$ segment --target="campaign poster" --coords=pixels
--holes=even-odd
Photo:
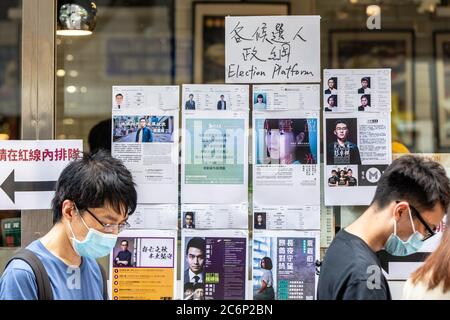
[[[248,262],[247,258],[248,238],[248,231],[240,230],[192,230],[184,229],[182,232],[182,248],[183,252],[182,259],[182,294],[183,300],[245,300],[247,296],[246,286],[247,282]]]
[[[324,115],[325,124],[324,129],[324,148],[325,158],[324,175],[325,202],[326,206],[337,205],[369,205],[374,195],[377,184],[383,172],[392,161],[391,132],[390,112],[383,113],[333,113]]]
[[[320,122],[320,85],[277,85],[269,86],[255,85],[253,92],[254,99],[253,110],[253,176],[253,216],[255,220],[254,228],[264,229],[320,229],[320,152],[319,148]],[[264,227],[260,224],[260,219],[264,220]]]
[[[110,255],[110,292],[112,300],[171,300],[175,299],[176,288],[177,230],[166,231],[158,230],[126,230],[120,233],[116,245]]]
[[[253,237],[252,262],[253,278],[253,300],[311,300],[315,299],[318,278],[316,274],[316,261],[320,255],[320,248],[319,231],[267,231],[255,230]]]

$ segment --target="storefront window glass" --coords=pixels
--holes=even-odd
[[[21,139],[20,127],[21,117],[21,16],[21,1],[17,0],[2,0],[0,3],[0,140],[16,140]],[[6,210],[0,210],[0,270],[3,270],[4,263],[16,248],[20,246],[21,231],[20,222],[20,211]]]
[[[94,144],[110,148],[111,101],[113,85],[160,85],[173,83],[174,73],[173,16],[174,18],[173,1],[111,1],[102,0],[96,1],[97,11],[97,21],[93,34],[86,36],[57,36],[56,43],[56,95],[57,107],[56,139],[84,139],[84,150],[89,151],[89,134],[93,128],[97,140]]]

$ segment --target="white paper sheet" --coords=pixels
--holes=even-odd
[[[321,235],[320,245],[321,249],[328,248],[335,236],[335,224],[334,211],[334,207],[330,206],[325,206],[324,199],[324,185],[322,180],[320,191],[321,200],[320,219],[321,220],[320,225],[320,237]],[[321,167],[321,177],[324,173],[324,166],[322,162]]]
[[[320,16],[237,16],[225,18],[225,82],[230,83],[268,83],[309,82],[320,82]]]
[[[380,113],[372,113],[355,112],[351,113],[324,113],[324,142],[325,162],[324,173],[325,205],[369,205],[373,198],[377,183],[385,169],[392,162],[391,141],[391,129],[390,112]],[[338,143],[339,138],[342,143]]]
[[[133,229],[177,229],[178,225],[178,204],[138,204],[135,212],[131,215],[129,217],[128,221]]]
[[[299,207],[283,205],[261,206],[254,205],[253,210],[253,229],[280,230],[295,230],[316,229],[320,229],[320,206],[297,206]]]
[[[183,94],[182,95],[182,107],[183,112],[196,113],[193,111],[249,111],[249,104],[248,106],[249,99],[248,86],[244,85],[220,85],[210,84],[206,85],[184,84],[182,87]]]
[[[320,110],[320,84],[284,85],[277,85],[253,85],[253,91],[252,104],[254,112],[269,111],[287,111],[289,110],[294,111],[305,110],[315,111]]]
[[[183,204],[181,207],[181,227],[187,229],[248,229],[248,206],[245,202],[244,204],[231,205],[213,204]]]
[[[197,97],[204,97],[199,101],[204,101],[202,107],[198,103],[195,110],[184,110],[182,124],[182,142],[181,203],[186,204],[239,204],[248,202],[248,86],[235,86],[183,85],[183,98],[194,92]],[[227,104],[225,109],[218,110],[218,102],[214,99],[207,99],[206,96],[219,96],[223,94],[228,96],[227,101],[240,101],[233,104],[235,111],[231,110]]]
[[[391,111],[391,69],[324,69],[323,74],[323,108],[325,112],[387,112]]]
[[[112,155],[122,161],[132,173],[137,186],[138,198],[138,203],[154,204],[163,203],[177,203],[178,199],[178,124],[179,86],[114,86],[112,91],[113,95],[112,116]]]
[[[320,153],[319,149],[320,119],[320,97],[318,85],[282,85],[278,86],[254,86],[253,137],[253,193],[254,213],[264,215],[263,219],[267,219],[265,226],[268,229],[320,229]],[[258,108],[258,104],[264,104],[264,107]]]

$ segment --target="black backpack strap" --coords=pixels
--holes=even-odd
[[[98,265],[101,272],[103,283],[103,298],[104,300],[108,300],[108,295],[107,280],[107,276],[105,270],[101,264],[97,262]]]
[[[4,269],[6,269],[10,262],[16,259],[22,260],[28,264],[31,268],[35,276],[37,288],[38,300],[53,300],[53,293],[48,275],[46,271],[44,266],[41,261],[33,252],[29,250],[24,248],[22,249],[15,255],[9,260]]]

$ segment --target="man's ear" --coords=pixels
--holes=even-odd
[[[394,209],[393,213],[394,219],[398,222],[404,214],[408,214],[408,211],[409,205],[406,201],[402,201],[398,203],[393,202]]]
[[[62,204],[62,216],[66,219],[70,221],[73,219],[73,218],[77,213],[74,202],[70,200],[64,200]]]

